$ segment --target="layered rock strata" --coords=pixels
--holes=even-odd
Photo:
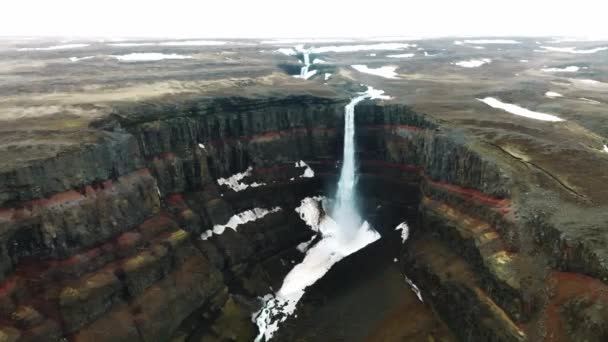
[[[270,292],[300,256],[294,247],[312,235],[293,210],[304,196],[332,192],[341,149],[344,99],[301,97],[253,99],[237,98],[192,99],[176,103],[121,107],[111,116],[94,123],[88,132],[70,133],[61,137],[83,142],[80,146],[0,170],[0,340],[47,341],[60,340],[87,341],[248,340],[255,331],[248,318],[255,297]],[[593,325],[597,317],[607,317],[600,305],[606,300],[603,260],[592,242],[559,233],[561,228],[547,217],[533,216],[521,194],[530,189],[515,178],[544,179],[542,175],[524,173],[503,157],[461,132],[431,121],[403,105],[385,105],[365,101],[356,108],[357,140],[361,174],[360,193],[388,204],[384,214],[396,221],[405,206],[419,205],[421,229],[413,232],[404,249],[407,259],[406,272],[422,289],[422,295],[462,340],[512,341],[567,338],[580,334],[601,340],[604,334]],[[254,208],[278,207],[282,209],[259,219],[201,240],[201,233],[227,223],[232,215]],[[264,184],[237,192],[216,182],[218,178],[227,177],[251,167],[253,172],[243,182]],[[294,164],[303,159],[318,173],[315,178],[301,178],[302,170]],[[589,295],[575,285],[584,283],[594,288]],[[418,187],[419,191],[400,191],[402,184]],[[231,336],[225,326],[240,326]],[[583,325],[576,319],[588,317]]]

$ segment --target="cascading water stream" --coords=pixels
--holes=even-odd
[[[310,53],[308,52],[304,52],[303,55],[304,61],[304,65],[301,69],[300,76],[302,78],[307,79],[308,72],[310,65]]]
[[[254,341],[270,340],[278,329],[278,324],[284,321],[295,312],[297,304],[304,294],[307,287],[312,285],[326,274],[334,264],[379,239],[380,235],[366,222],[361,223],[361,219],[356,208],[355,188],[356,182],[355,135],[354,111],[357,104],[367,98],[374,99],[390,99],[382,91],[368,87],[367,91],[352,99],[345,109],[345,122],[343,160],[334,209],[330,215],[324,215],[320,207],[321,198],[305,198],[296,210],[313,231],[319,232],[321,239],[313,246],[308,249],[302,262],[296,265],[286,276],[280,289],[274,294],[267,295],[263,298],[263,306],[261,310],[253,314],[252,318],[259,328],[259,334]]]

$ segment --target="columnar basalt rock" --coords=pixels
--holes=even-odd
[[[341,152],[344,100],[303,96],[259,99],[233,98],[180,99],[157,105],[119,106],[113,115],[95,122],[88,133],[70,133],[62,139],[82,140],[86,143],[0,170],[0,339],[57,340],[66,337],[75,341],[165,341],[175,337],[225,338],[225,334],[214,329],[235,318],[243,325],[248,300],[264,294],[291,268],[287,260],[296,260],[295,245],[312,237],[293,209],[307,196],[333,191]],[[431,120],[404,105],[381,105],[367,100],[357,106],[356,137],[362,193],[390,204],[383,213],[395,220],[404,206],[419,205],[421,229],[413,231],[405,249],[408,275],[422,287],[423,295],[464,340],[471,338],[522,341],[544,320],[570,323],[572,332],[594,330],[574,323],[574,318],[590,314],[580,293],[571,288],[561,289],[559,299],[542,298],[547,273],[559,277],[583,271],[593,276],[605,275],[601,257],[590,243],[577,245],[577,236],[570,236],[565,248],[558,228],[543,230],[542,225],[558,226],[548,218],[539,217],[530,231],[528,216],[519,214],[526,201],[519,195],[528,188],[514,178],[513,169],[501,156],[489,152],[476,140]],[[200,239],[202,233],[224,224],[234,215],[256,207],[271,208],[282,208],[259,220]],[[251,167],[251,175],[244,180],[265,185],[237,192],[215,181],[221,177],[227,177]],[[304,179],[295,164],[301,159],[311,164],[318,176]],[[528,254],[536,246],[543,246],[551,253],[538,252],[546,264],[532,263]],[[555,313],[552,309],[555,303],[568,303],[568,312]],[[594,278],[595,289],[604,289],[605,283]]]

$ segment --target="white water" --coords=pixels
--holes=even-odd
[[[321,235],[321,239],[312,246],[313,239],[298,246],[299,251],[306,252],[304,259],[287,274],[280,289],[276,293],[267,295],[262,298],[263,304],[262,309],[252,315],[252,319],[260,329],[255,341],[270,340],[279,328],[279,324],[295,313],[297,304],[304,295],[307,287],[311,286],[328,272],[334,264],[379,239],[380,235],[366,222],[361,223],[361,219],[356,208],[354,187],[356,183],[355,142],[354,109],[357,104],[367,98],[374,99],[390,99],[382,91],[368,87],[367,91],[352,99],[345,109],[344,160],[338,185],[337,202],[331,215],[326,215],[322,207],[322,198],[304,198],[296,211],[312,230]],[[295,166],[303,166],[301,162]]]
[[[300,75],[295,77],[297,77],[303,79],[307,79],[313,76],[317,73],[317,70],[308,71],[311,65],[310,58],[310,52],[302,49],[301,47],[296,48],[303,53],[304,64],[305,65],[301,68]]]

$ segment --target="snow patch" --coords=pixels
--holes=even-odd
[[[373,44],[351,45],[329,46],[319,47],[310,49],[311,53],[315,53],[317,54],[321,53],[334,52],[338,53],[351,52],[362,51],[385,50],[401,50],[406,49],[412,47],[416,47],[416,44],[398,43],[380,43],[378,44]]]
[[[312,243],[316,237],[317,235],[315,234],[307,241],[301,243],[297,245],[296,249],[302,253],[305,253],[309,248]]]
[[[236,231],[238,226],[243,224],[257,220],[262,218],[269,214],[279,212],[277,211],[283,210],[279,207],[275,207],[271,209],[256,208],[249,210],[244,211],[240,213],[234,215],[230,218],[226,224],[222,225],[213,225],[212,234],[209,230],[201,234],[201,239],[205,240],[209,238],[213,234],[219,235],[223,233],[227,227]]]
[[[471,44],[520,44],[520,42],[518,41],[506,39],[480,39],[476,40],[464,40],[464,43]]]
[[[594,100],[586,98],[580,97],[582,98],[578,98],[578,99],[589,103],[598,105],[602,103],[601,102]]]
[[[225,41],[202,40],[189,40],[187,41],[175,41],[161,42],[157,44],[160,46],[212,46],[225,45],[229,43]]]
[[[424,302],[422,297],[420,289],[413,283],[413,281],[406,276],[404,276],[405,278],[406,283],[408,284],[410,288],[421,302]]]
[[[78,62],[78,61],[91,59],[97,57],[95,56],[87,56],[85,57],[69,57],[69,60],[72,62]]]
[[[329,78],[333,75],[330,73],[325,73],[324,78],[325,81],[329,80]]]
[[[378,76],[390,79],[394,79],[397,78],[397,74],[395,71],[397,68],[397,66],[384,66],[377,68],[370,68],[365,65],[351,65],[351,67],[360,72]]]
[[[401,230],[401,234],[402,242],[405,243],[409,236],[409,227],[405,221],[404,221],[397,226],[395,230],[397,230],[395,231]]]
[[[18,51],[42,51],[61,50],[81,48],[82,48],[90,46],[90,44],[66,44],[62,45],[59,45],[46,47],[28,48],[20,48],[16,50]]]
[[[563,95],[559,93],[550,91],[549,91],[545,93],[545,96],[551,98],[563,97]]]
[[[248,188],[253,188],[261,186],[266,185],[265,183],[259,183],[255,182],[251,184],[246,184],[241,181],[246,177],[251,176],[252,171],[252,167],[250,166],[243,172],[235,174],[227,178],[221,178],[217,179],[217,183],[221,186],[221,185],[225,185],[232,189],[233,191],[238,192],[244,190]]]
[[[266,40],[259,42],[262,44],[278,45],[282,45],[298,43],[330,43],[349,42],[353,42],[353,39],[337,38],[297,38],[295,39],[282,39]]]
[[[190,56],[175,54],[152,53],[132,53],[124,55],[110,55],[110,57],[114,58],[120,61],[134,62],[137,61],[158,61],[168,59],[178,59],[180,60],[185,59],[189,59],[193,58]]]
[[[327,62],[319,58],[315,58],[312,63],[313,64],[327,64]]]
[[[544,46],[540,46],[540,47],[545,50],[536,50],[534,51],[545,52],[558,52],[578,54],[591,54],[596,53],[602,51],[608,50],[608,47],[600,47],[589,49],[580,49],[580,50],[575,47],[556,47]]]
[[[295,50],[292,48],[281,48],[277,50],[275,51],[277,52],[288,56],[292,56],[297,54]]]
[[[483,58],[481,59],[474,59],[452,63],[454,65],[466,68],[474,68],[482,66],[482,65],[491,63],[492,60],[487,58]]]
[[[298,177],[300,178],[313,178],[315,175],[314,171],[312,169],[308,164],[301,160],[300,161],[295,163],[295,167],[300,168],[306,168],[303,174]]]
[[[530,61],[528,60],[523,59],[519,61],[522,63],[527,63]]]
[[[608,153],[608,145],[603,145],[603,152]]]
[[[576,66],[566,66],[568,67],[560,68],[548,68],[540,69],[544,72],[566,72],[571,73],[580,71],[582,69],[587,69],[587,67],[581,67],[583,68]]]
[[[199,148],[204,149],[205,149],[205,145],[201,143],[198,144]]]
[[[490,97],[485,97],[487,98],[477,100],[486,104],[493,108],[501,109],[515,115],[521,116],[529,118],[543,121],[556,122],[565,121],[557,116],[538,112],[531,111],[513,104],[504,103],[494,98]]]
[[[405,54],[397,54],[387,55],[387,57],[392,58],[410,58],[415,56],[415,54],[413,53],[407,53]]]

